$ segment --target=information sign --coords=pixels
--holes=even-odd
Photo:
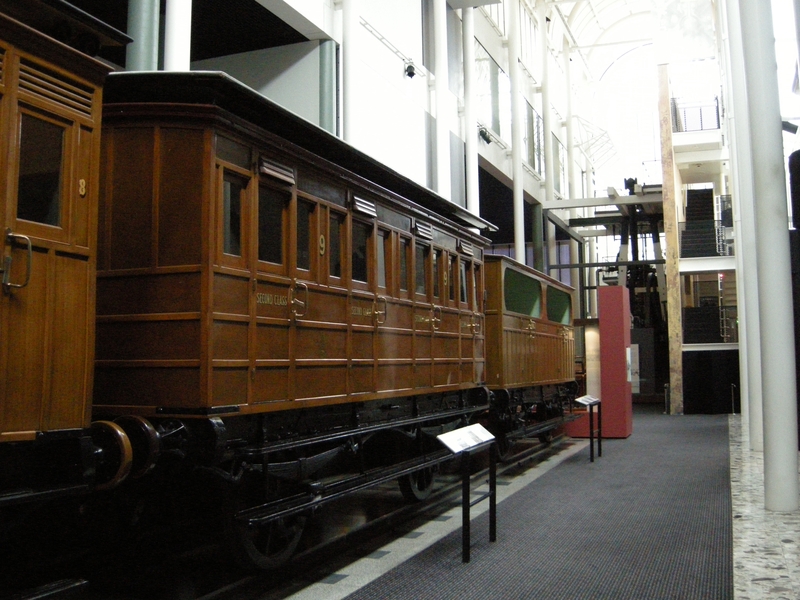
[[[480,424],[474,424],[469,426],[457,429],[437,436],[440,442],[442,443],[455,454],[465,451],[480,445],[495,440],[494,436]]]

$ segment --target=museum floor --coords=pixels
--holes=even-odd
[[[386,546],[310,584],[292,599],[451,598],[506,598],[621,599],[702,598],[747,600],[800,599],[800,513],[785,514],[769,513],[763,507],[763,467],[761,454],[750,451],[740,415],[695,415],[679,417],[662,415],[653,406],[635,407],[633,435],[623,440],[603,440],[603,457],[590,464],[586,440],[573,440],[558,454],[512,479],[498,481],[498,542],[489,544],[485,501],[473,508],[472,561],[461,563],[460,507],[452,510],[389,542]]]

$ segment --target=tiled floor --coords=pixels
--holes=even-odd
[[[800,512],[788,513],[767,512],[764,507],[763,453],[750,451],[748,427],[742,427],[742,416],[732,414],[729,418],[730,434],[731,483],[733,518],[734,590],[734,600],[800,600]]]

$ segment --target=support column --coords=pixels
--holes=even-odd
[[[737,279],[737,291],[738,301],[745,311],[739,310],[739,330],[740,366],[743,355],[746,362],[744,371],[740,371],[740,380],[743,418],[749,427],[750,449],[757,451],[764,451],[761,367],[761,346],[756,255],[755,204],[752,152],[746,83],[742,32],[738,0],[727,0],[727,11],[730,59],[731,95],[727,119],[732,132],[730,137],[732,170],[735,186],[733,197],[734,223],[736,235]]]
[[[342,0],[342,47],[343,97],[342,109],[343,117],[343,125],[342,129],[343,139],[349,143],[354,145],[356,107],[355,103],[357,79],[355,73],[357,58],[358,38],[360,33],[359,28],[359,0]]]
[[[586,318],[597,318],[597,287],[598,283],[597,276],[597,267],[588,267],[588,284],[590,288],[587,300],[587,310]],[[596,243],[596,237],[587,237],[588,255],[588,262],[593,263],[598,262]]]
[[[549,48],[547,26],[547,0],[537,0],[536,4],[540,43],[540,51],[542,63],[541,71],[542,75],[541,87],[542,103],[542,118],[543,126],[545,174],[545,202],[552,202],[554,198],[554,179],[555,175],[553,155],[552,114],[549,87]]]
[[[568,194],[570,199],[580,197],[578,191],[578,187],[576,183],[576,172],[574,156],[575,151],[572,97],[571,68],[571,50],[569,41],[565,38],[562,45],[563,68],[565,76],[566,90],[566,108],[565,131],[567,139],[567,160]]]
[[[733,216],[736,235],[736,278],[737,312],[739,320],[739,381],[741,392],[743,422],[750,432],[750,449],[762,452],[764,448],[764,433],[763,410],[761,399],[761,340],[759,336],[758,309],[758,285],[756,271],[756,258],[755,209],[753,189],[753,166],[750,142],[750,121],[747,115],[747,94],[744,77],[744,53],[738,0],[728,0],[724,5],[725,18],[720,21],[727,24],[727,60],[728,89],[732,92],[726,119],[728,126],[731,151],[731,170],[733,181]]]
[[[544,234],[544,217],[542,205],[536,202],[532,207],[533,267],[542,272],[546,272],[545,259]]]
[[[515,257],[522,264],[526,264],[524,214],[524,174],[522,161],[523,131],[523,101],[521,87],[521,74],[519,66],[520,48],[519,5],[518,0],[512,0],[507,3],[508,15],[509,60],[511,93],[512,125],[512,166],[513,188],[514,238]]]
[[[191,34],[192,12],[192,0],[167,0],[165,19],[164,64],[164,71],[189,71],[191,58]]]
[[[332,40],[321,40],[320,45],[320,82],[319,117],[320,127],[332,134],[337,136],[336,125],[336,75],[337,71],[336,58],[336,42]]]
[[[436,171],[437,175],[436,190],[440,195],[449,200],[451,199],[450,162],[450,129],[448,125],[448,110],[449,84],[447,34],[447,0],[434,0],[434,43],[435,77],[434,83],[435,91],[436,121]]]
[[[767,510],[787,512],[800,508],[800,488],[798,481],[797,397],[795,375],[795,349],[793,328],[786,325],[793,322],[789,234],[779,94],[776,71],[765,67],[776,63],[770,3],[739,0],[742,36],[749,42],[744,49],[745,75],[747,86],[755,188],[757,200],[755,208],[756,224],[757,270],[762,363],[762,396],[763,406],[765,506]]]
[[[480,215],[478,151],[477,124],[475,104],[475,45],[474,22],[474,9],[469,7],[462,9],[462,29],[464,72],[464,127],[466,166],[467,208],[472,214]]]
[[[128,9],[127,34],[134,40],[126,47],[126,71],[158,71],[159,34],[160,20],[160,0],[129,0]]]
[[[666,261],[665,266],[666,278],[669,362],[670,378],[670,414],[683,414],[682,341],[682,310],[681,283],[679,267],[679,248],[676,204],[682,191],[679,176],[675,164],[672,137],[672,128],[668,65],[663,64],[658,66],[659,93],[658,97],[663,181],[662,186],[664,225],[666,245]]]

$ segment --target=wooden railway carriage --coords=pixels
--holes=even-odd
[[[559,424],[565,402],[571,398],[575,380],[574,365],[574,331],[572,317],[572,289],[552,278],[503,256],[486,255],[484,266],[488,299],[485,308],[487,355],[487,384],[494,394],[495,400],[492,411],[493,429],[497,435],[517,433],[527,435],[542,432],[543,436]]]
[[[0,312],[0,505],[86,489],[105,480],[95,472],[98,455],[89,435],[94,347],[96,229],[102,86],[109,67],[44,33],[57,32],[60,39],[96,51],[102,43],[121,44],[128,38],[58,0],[47,3],[1,0],[0,9],[0,170],[4,175],[0,189],[0,227],[2,238]],[[109,452],[117,452],[109,479],[126,469],[124,434],[113,424],[96,425],[96,443],[107,437]]]
[[[106,88],[99,241],[95,412],[120,420],[134,440],[135,472],[145,472],[165,444],[203,445],[205,460],[235,481],[244,469],[279,478],[310,505],[327,494],[319,479],[330,461],[371,444],[362,461],[388,462],[399,455],[404,473],[405,493],[423,497],[430,488],[429,463],[417,462],[430,446],[431,427],[455,426],[489,404],[484,387],[483,288],[483,238],[470,231],[488,224],[380,165],[334,137],[278,107],[222,73],[113,73]],[[291,546],[289,541],[276,552],[247,547],[248,554],[268,563]],[[286,508],[263,507],[257,516],[265,520]],[[363,467],[355,478],[363,483]]]

